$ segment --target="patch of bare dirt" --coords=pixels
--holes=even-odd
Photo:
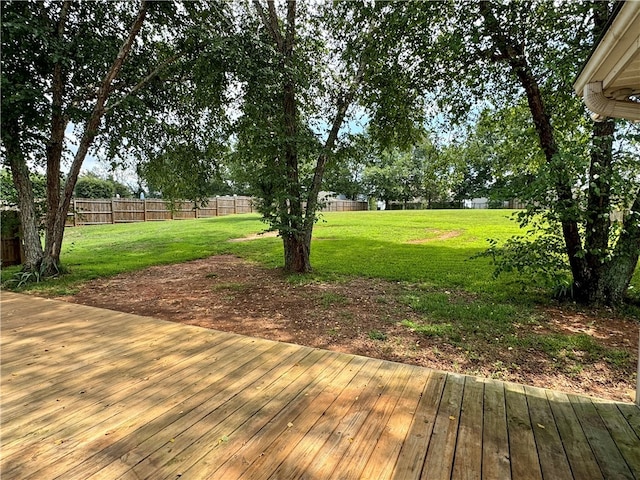
[[[413,364],[437,369],[478,375],[618,400],[632,401],[634,364],[637,352],[638,326],[632,320],[566,310],[559,307],[542,312],[548,320],[533,327],[550,332],[588,334],[603,344],[627,351],[632,358],[622,370],[603,362],[585,365],[573,372],[570,364],[558,368],[558,360],[531,349],[508,349],[498,342],[477,341],[466,351],[438,337],[425,337],[400,324],[404,320],[418,320],[420,316],[399,299],[413,288],[409,285],[369,279],[354,279],[347,282],[293,284],[278,270],[269,270],[232,256],[217,256],[187,263],[154,267],[141,271],[87,282],[76,295],[61,298],[68,301],[225,331]],[[521,326],[523,332],[532,326]]]
[[[459,236],[464,232],[461,230],[444,231],[435,229],[427,229],[428,233],[434,234],[434,236],[420,239],[411,240],[405,243],[412,244],[423,244],[428,243],[434,241],[451,239]]]
[[[274,231],[268,231],[262,233],[254,234],[244,237],[236,238],[227,240],[230,242],[243,242],[250,241],[262,238],[272,238],[278,236],[278,232]]]

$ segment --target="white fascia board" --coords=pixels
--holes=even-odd
[[[625,64],[629,57],[640,44],[640,1],[636,0],[626,1],[602,38],[575,82],[573,87],[577,95],[582,96],[586,85],[595,82],[603,82],[614,79],[620,70],[620,66]],[[608,84],[602,84],[603,89],[607,88]]]

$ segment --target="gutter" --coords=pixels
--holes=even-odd
[[[640,121],[640,103],[629,100],[622,100],[612,99],[604,95],[602,82],[596,82],[588,83],[584,86],[583,95],[583,99],[586,106],[593,112],[592,119],[595,121],[604,121],[608,118],[622,118],[634,121]],[[627,98],[632,92],[621,92],[620,97]]]

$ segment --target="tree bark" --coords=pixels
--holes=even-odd
[[[18,125],[12,123],[3,134],[3,141],[12,176],[18,195],[18,201],[24,252],[23,271],[39,271],[43,256],[43,251],[38,226],[40,220],[37,214],[30,173],[21,149]]]
[[[635,200],[623,222],[622,229],[614,250],[611,261],[607,265],[603,278],[603,297],[604,303],[612,305],[620,304],[623,300],[626,292],[629,286],[640,256],[640,190],[638,190]]]
[[[65,76],[62,63],[63,53],[59,51],[53,67],[52,94],[51,125],[50,136],[47,143],[46,153],[47,171],[47,211],[45,219],[46,230],[45,235],[45,245],[50,245],[55,241],[56,235],[55,225],[60,203],[60,183],[61,173],[60,169],[67,121],[64,109]],[[59,19],[53,41],[58,50],[62,50],[66,22],[71,6],[71,2],[67,0],[62,5]],[[45,254],[44,265],[44,274],[49,275],[57,274],[59,258],[53,261]]]

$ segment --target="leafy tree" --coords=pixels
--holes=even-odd
[[[616,304],[622,300],[638,261],[640,250],[640,184],[628,158],[639,158],[630,140],[617,143],[624,152],[613,153],[617,141],[616,126],[629,123],[610,120],[598,124],[588,120],[585,108],[572,92],[572,82],[605,24],[611,9],[607,2],[564,2],[559,4],[548,1],[504,2],[483,2],[460,5],[451,4],[446,24],[440,25],[441,35],[437,42],[421,44],[423,58],[438,62],[437,78],[430,77],[441,89],[440,101],[454,118],[462,118],[468,111],[472,98],[481,99],[485,105],[527,105],[529,116],[527,131],[534,131],[538,144],[536,154],[529,164],[533,166],[531,180],[520,192],[529,207],[521,221],[539,231],[545,224],[549,229],[543,237],[560,235],[572,277],[570,292],[582,302]],[[626,215],[620,228],[610,221],[610,214],[617,209],[624,211]],[[537,215],[542,215],[546,221],[534,224]],[[518,124],[501,122],[501,126]]]
[[[353,200],[357,200],[359,196],[366,193],[366,187],[364,183],[364,172],[366,167],[373,157],[374,146],[368,136],[358,135],[346,143],[346,145],[337,152],[333,162],[328,165],[324,178],[323,185],[324,190],[344,195],[348,199]]]
[[[65,222],[71,199],[84,159],[91,148],[120,146],[127,147],[116,136],[135,122],[143,125],[146,109],[134,100],[148,87],[159,87],[166,68],[180,58],[186,32],[189,28],[189,11],[196,7],[181,8],[179,4],[166,2],[75,2],[67,0],[45,2],[7,1],[2,4],[2,159],[10,168],[18,194],[24,237],[26,270],[38,270],[48,275],[57,273]],[[34,191],[29,171],[36,166],[46,169],[47,187],[44,249],[38,233]],[[62,181],[61,167],[69,165],[68,173]]]
[[[270,0],[265,3],[256,0],[238,19],[242,26],[236,29],[245,33],[242,62],[237,69],[237,80],[242,92],[240,103],[241,116],[236,123],[237,140],[234,153],[262,202],[260,210],[271,228],[278,231],[283,240],[285,267],[287,271],[306,272],[312,270],[309,259],[312,233],[318,207],[318,194],[328,167],[339,158],[339,150],[348,147],[350,137],[344,129],[358,113],[367,112],[374,137],[382,144],[394,142],[408,143],[416,138],[422,115],[421,92],[398,52],[402,50],[401,31],[396,10],[403,8],[403,4],[359,4],[344,2],[331,5],[300,3],[291,0],[279,5]],[[436,9],[426,3],[425,9]]]
[[[110,178],[105,179],[93,172],[89,172],[79,176],[75,189],[75,196],[82,198],[111,198],[117,195],[123,198],[128,198],[132,196],[131,190],[125,185]]]
[[[370,165],[365,168],[364,175],[364,181],[368,188],[368,194],[385,202],[386,208],[390,208],[390,201],[401,201],[405,209],[408,202],[418,197],[422,197],[424,193],[424,173],[421,158],[409,152],[403,152],[396,149],[389,151],[385,151]]]
[[[12,179],[11,173],[6,168],[2,168],[0,171],[0,200],[3,206],[16,207],[19,205],[18,193]],[[41,200],[46,197],[46,177],[39,173],[35,172],[30,175],[30,179],[34,193],[35,198]],[[44,215],[38,215],[38,218],[42,219]]]

